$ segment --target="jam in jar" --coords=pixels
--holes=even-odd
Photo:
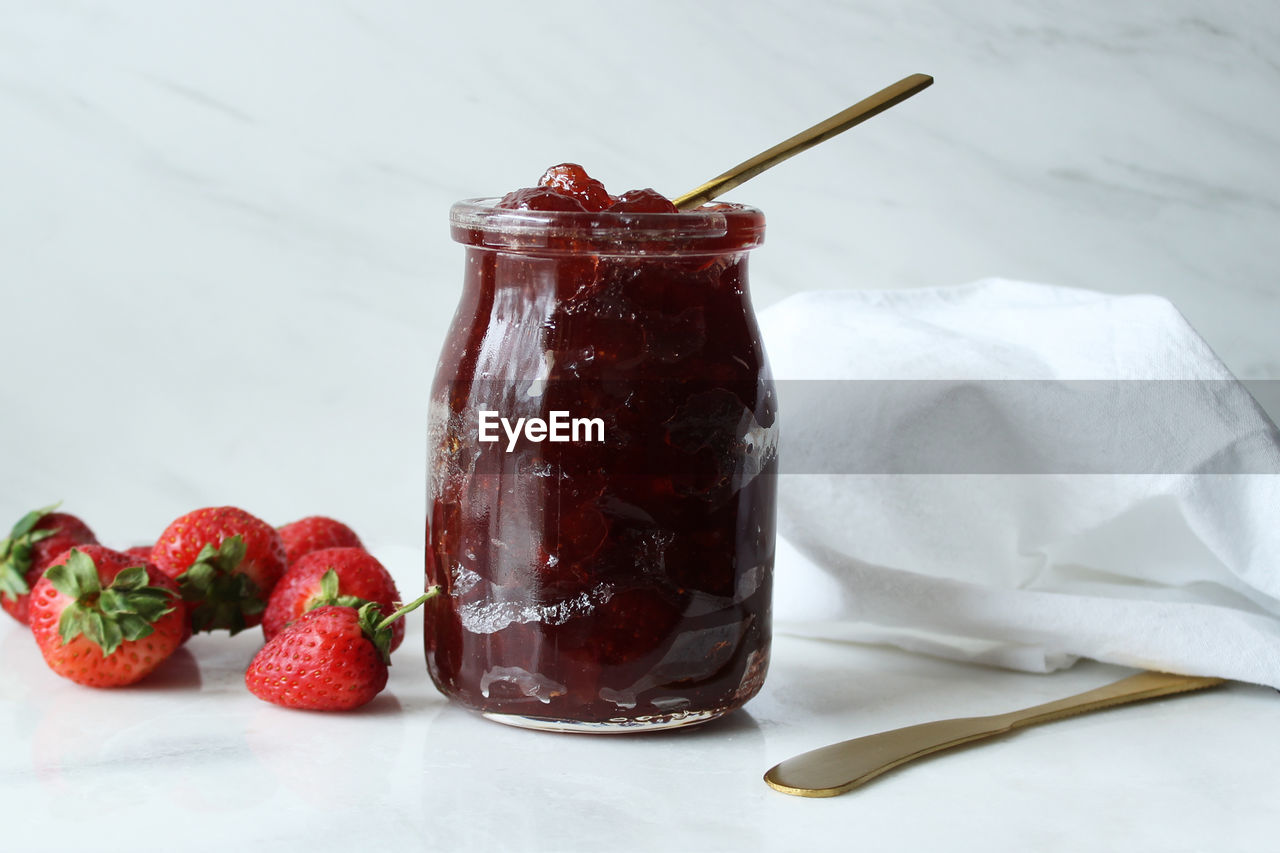
[[[763,241],[763,215],[748,206],[717,204],[677,214],[641,195],[605,196],[598,209],[564,204],[531,190],[504,199],[460,201],[451,211],[452,236],[466,247],[462,298],[444,347],[430,399],[426,582],[443,587],[427,616],[426,652],[431,678],[448,697],[497,721],[534,728],[576,731],[632,731],[673,727],[714,719],[746,703],[762,686],[769,658],[777,458],[776,396],[747,291],[747,252]]]

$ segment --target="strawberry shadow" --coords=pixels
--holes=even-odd
[[[398,698],[393,694],[385,692],[380,694],[367,704],[352,711],[345,713],[352,716],[371,717],[394,716],[403,714],[403,708]]]
[[[185,647],[180,647],[148,676],[133,687],[136,692],[164,692],[198,690],[203,683],[196,657]]]

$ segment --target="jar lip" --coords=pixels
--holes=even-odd
[[[694,210],[674,213],[631,213],[511,210],[496,208],[499,198],[473,198],[456,202],[450,209],[451,234],[455,241],[469,245],[500,249],[557,251],[562,252],[612,254],[649,254],[670,249],[683,253],[703,251],[720,252],[755,248],[763,242],[765,219],[760,209],[740,204],[713,203]]]

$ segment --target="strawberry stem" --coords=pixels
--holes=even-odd
[[[441,591],[441,587],[437,585],[427,590],[425,593],[410,603],[404,605],[381,621],[377,626],[379,630],[389,627],[392,623],[406,614],[418,608],[424,603],[432,598],[436,597]]]
[[[415,600],[403,606],[385,618],[381,618],[381,610],[376,602],[367,602],[360,606],[357,612],[361,629],[373,644],[384,662],[390,664],[390,645],[392,632],[390,627],[395,621],[437,595],[441,592],[440,586],[433,586]]]

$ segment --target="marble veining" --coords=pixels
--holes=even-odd
[[[8,514],[52,491],[94,508],[126,539],[146,539],[180,507],[225,494],[283,516],[309,500],[342,511],[394,542],[419,523],[423,452],[424,393],[456,298],[462,260],[444,225],[450,202],[530,182],[551,161],[579,159],[612,185],[651,185],[674,195],[908,71],[929,71],[939,82],[916,99],[746,185],[733,195],[767,210],[768,240],[752,259],[754,299],[763,306],[800,289],[952,285],[994,275],[1119,292],[1154,292],[1171,298],[1239,376],[1279,379],[1277,245],[1280,222],[1280,80],[1280,15],[1269,4],[1117,3],[1085,8],[1046,2],[909,0],[860,4],[658,3],[621,18],[591,4],[424,7],[417,4],[234,3],[205,6],[13,3],[0,36],[0,120],[7,201],[0,209],[0,273],[15,315],[34,319],[5,332],[18,372],[40,368],[57,382],[30,385],[1,427],[7,446],[62,449],[6,458]],[[89,434],[41,415],[70,395],[101,411],[124,397],[148,408],[149,418]],[[396,496],[373,511],[354,483]],[[333,452],[353,429],[370,436],[357,451]],[[235,387],[234,405],[210,405],[214,388]],[[129,471],[128,499],[115,500],[112,480]],[[58,356],[47,354],[50,318],[57,317]],[[260,478],[266,459],[283,476]]]

